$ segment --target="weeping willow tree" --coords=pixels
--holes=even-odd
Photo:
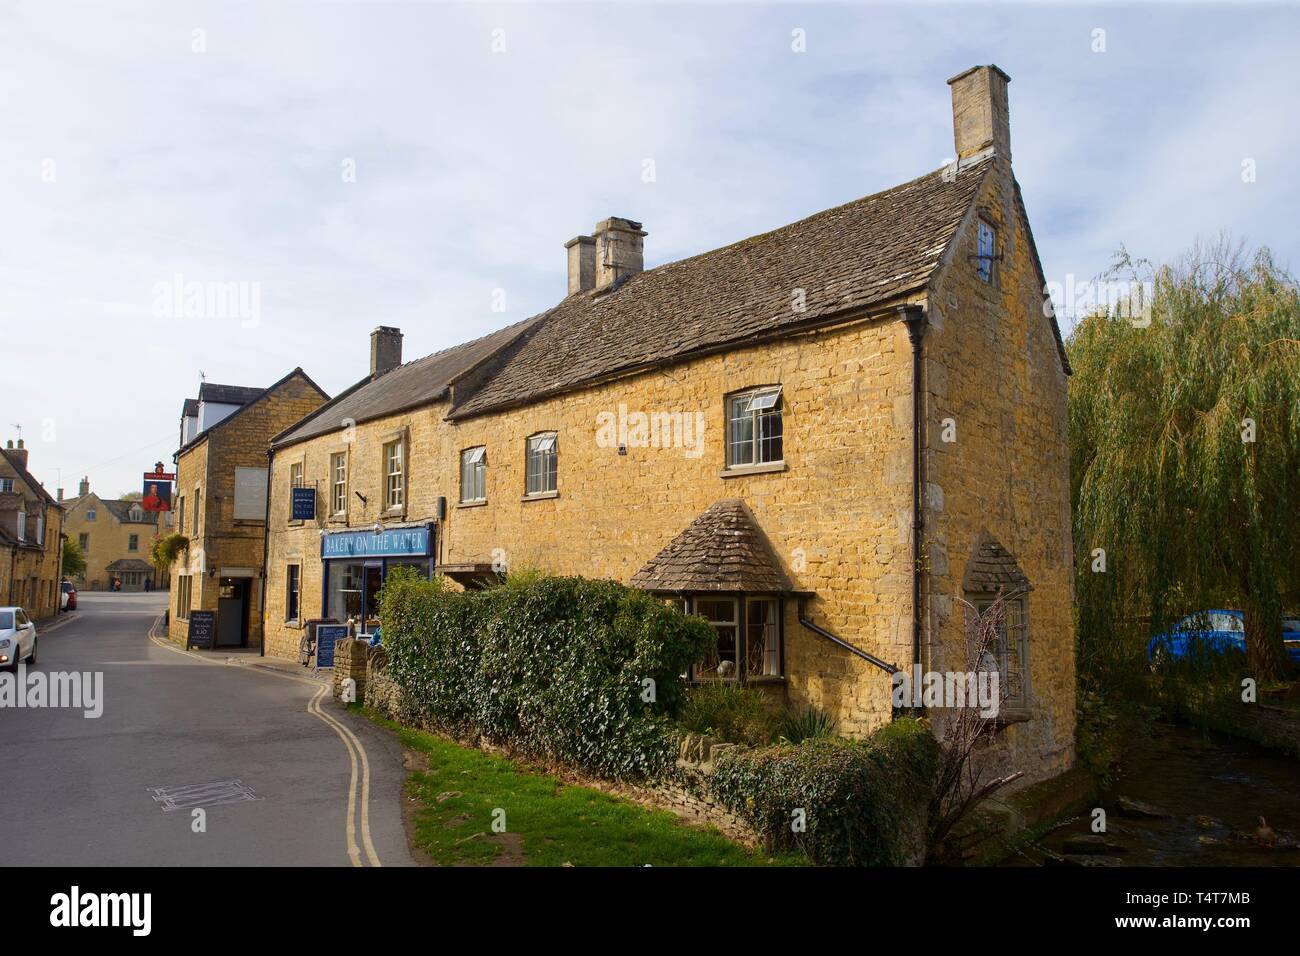
[[[1250,256],[1222,241],[1193,248],[1178,264],[1156,268],[1121,253],[1111,274],[1146,290],[1145,309],[1105,309],[1078,323],[1070,337],[1070,422],[1081,672],[1096,671],[1104,656],[1128,656],[1127,668],[1141,660],[1145,639],[1183,614],[1214,607],[1243,610],[1249,674],[1259,680],[1275,680],[1288,669],[1281,639],[1281,613],[1300,604],[1300,298],[1295,280],[1276,265],[1265,248]]]

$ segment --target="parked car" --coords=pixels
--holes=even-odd
[[[77,592],[74,585],[69,581],[66,580],[62,582],[61,589],[62,593],[61,598],[61,605],[63,610],[77,610]]]
[[[19,661],[26,660],[29,666],[34,666],[37,662],[37,635],[35,626],[22,608],[12,607],[0,607],[0,667],[16,670]]]
[[[1237,610],[1214,609],[1194,613],[1181,619],[1169,630],[1153,637],[1148,646],[1148,656],[1154,663],[1164,659],[1182,659],[1193,653],[1222,654],[1229,652],[1246,653],[1244,614]],[[1300,618],[1289,616],[1283,618],[1283,640],[1286,653],[1291,660],[1300,663]]]

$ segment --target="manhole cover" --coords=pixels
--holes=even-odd
[[[208,807],[239,802],[254,801],[260,799],[251,789],[242,784],[241,780],[236,779],[198,785],[161,788],[150,788],[154,800],[159,803],[164,812],[201,807]]]

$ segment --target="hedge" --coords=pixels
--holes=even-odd
[[[905,717],[879,730],[864,742],[817,736],[800,744],[732,751],[721,758],[709,786],[715,798],[748,821],[774,850],[800,849],[816,864],[846,866],[887,866],[916,865],[924,861],[928,828],[928,810],[939,765],[940,746],[925,722]],[[792,825],[802,821],[802,832]]]
[[[683,674],[691,662],[701,659],[715,638],[708,622],[687,616],[644,592],[612,582],[574,578],[533,577],[480,591],[456,592],[438,578],[427,582],[403,568],[389,575],[380,599],[380,616],[391,675],[403,691],[403,709],[412,717],[457,736],[479,736],[529,755],[553,759],[611,779],[656,777],[671,765],[676,753],[671,718],[684,698]]]

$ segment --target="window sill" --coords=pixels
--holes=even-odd
[[[338,514],[327,517],[327,523],[331,525],[346,526],[348,521],[346,514]]]
[[[481,507],[486,506],[488,502],[485,498],[480,500],[475,500],[459,502],[457,503],[456,507],[460,509]]]
[[[286,620],[283,625],[287,628],[296,629],[302,629],[302,625],[299,620],[293,619],[295,620]]]
[[[1030,722],[1033,718],[1032,712],[1022,708],[1016,708],[1014,709],[1006,709],[993,718],[991,718],[991,722],[999,729],[1011,725]]]
[[[786,683],[786,676],[765,675],[767,676],[756,676],[747,678],[746,683],[757,685],[780,685]]]
[[[720,477],[724,478],[783,472],[787,470],[787,464],[783,461],[753,465],[745,465],[729,467],[721,471]]]
[[[559,497],[558,491],[549,491],[547,492],[540,492],[531,494],[527,494],[521,497],[521,501],[527,502],[530,501],[555,499]]]
[[[404,520],[406,516],[406,511],[404,507],[385,510],[381,514],[381,518],[386,519],[399,519]]]

